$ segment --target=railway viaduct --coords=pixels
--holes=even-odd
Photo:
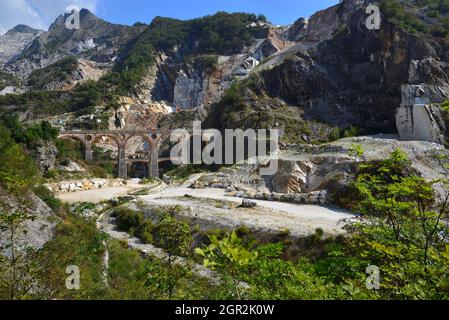
[[[142,162],[147,162],[149,165],[148,169],[149,177],[159,177],[159,151],[161,139],[164,132],[140,131],[64,131],[59,133],[59,138],[66,139],[76,140],[82,143],[84,150],[85,160],[89,161],[93,161],[93,147],[99,140],[105,137],[108,138],[116,143],[118,150],[118,177],[124,179],[128,178],[127,169],[127,163],[139,161]],[[127,142],[134,137],[142,137],[147,142],[150,147],[150,158],[139,160],[127,160],[126,149]],[[165,161],[167,159],[160,159]]]

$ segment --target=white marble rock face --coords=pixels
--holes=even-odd
[[[444,134],[445,128],[443,119],[439,109],[430,103],[432,98],[428,98],[432,95],[431,89],[426,86],[416,85],[404,85],[402,88],[402,103],[397,112],[396,121],[397,127],[401,140],[410,141],[426,141],[438,143],[444,143]]]
[[[180,107],[182,109],[191,109],[203,104],[205,99],[205,92],[207,91],[207,87],[208,81],[203,79],[200,77],[193,78],[189,78],[184,72],[180,71],[176,80],[174,92],[174,99],[173,103],[176,107]]]

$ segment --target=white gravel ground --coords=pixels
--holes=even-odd
[[[243,202],[241,198],[227,196],[224,190],[211,188],[203,189],[190,189],[189,186],[202,175],[194,175],[181,186],[170,186],[160,191],[156,191],[148,195],[138,197],[149,205],[171,205],[178,204],[191,208],[189,215],[202,221],[208,221],[212,224],[233,227],[245,225],[256,230],[264,230],[274,232],[289,230],[293,236],[302,236],[314,233],[317,228],[322,228],[326,234],[338,234],[343,232],[344,221],[355,216],[345,211],[327,207],[312,205],[304,205],[258,200],[254,200],[258,206],[254,209],[235,208],[235,204],[231,209],[215,207],[206,201],[200,201],[209,199],[230,202],[237,204]],[[59,199],[70,203],[83,202],[92,202],[97,203],[114,197],[121,196],[141,188],[143,185],[129,184],[127,186],[114,188],[107,188],[70,193],[58,194]],[[194,199],[185,198],[184,195],[191,195]]]

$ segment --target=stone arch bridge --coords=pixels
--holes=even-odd
[[[93,147],[101,138],[108,138],[116,143],[118,150],[118,177],[124,179],[128,178],[127,169],[127,162],[144,162],[149,164],[148,171],[150,177],[159,177],[159,162],[168,160],[166,159],[159,159],[159,153],[161,137],[168,132],[152,131],[64,131],[59,133],[59,138],[75,140],[81,142],[84,148],[85,158],[88,161],[93,161]],[[150,147],[150,159],[141,159],[137,160],[133,159],[127,160],[126,147],[128,141],[134,137],[142,137],[147,142]]]

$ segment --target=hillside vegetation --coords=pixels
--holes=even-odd
[[[89,113],[91,107],[102,105],[116,107],[116,95],[130,95],[146,73],[148,69],[155,61],[154,57],[155,53],[163,51],[170,52],[177,47],[189,54],[230,54],[238,52],[263,30],[261,27],[252,28],[248,27],[250,23],[266,19],[262,16],[241,13],[231,14],[222,12],[203,18],[185,21],[158,17],[120,54],[121,58],[115,67],[114,71],[108,74],[98,81],[90,81],[77,85],[72,91],[53,91],[39,90],[52,81],[64,81],[76,67],[77,63],[74,58],[66,58],[49,67],[34,72],[28,80],[28,84],[33,86],[34,90],[20,95],[12,95],[0,96],[0,106],[19,106],[23,109],[30,110],[34,113],[55,115],[67,112]]]
[[[331,40],[320,42],[309,51],[296,51],[271,69],[233,80],[219,101],[205,107],[203,128],[232,129],[253,129],[276,128],[281,131],[281,142],[292,147],[299,143],[309,144],[311,156],[291,148],[280,154],[283,165],[276,176],[263,179],[255,173],[253,166],[244,167],[236,182],[224,171],[215,173],[231,181],[227,187],[212,175],[204,175],[192,187],[202,187],[202,179],[214,177],[211,186],[227,188],[226,195],[248,194],[253,190],[241,190],[239,179],[246,183],[264,183],[253,197],[266,200],[238,202],[196,198],[184,192],[177,194],[176,184],[193,174],[218,169],[213,165],[180,166],[163,174],[163,179],[142,180],[142,189],[98,203],[62,204],[43,183],[96,178],[111,178],[114,167],[109,163],[102,168],[84,160],[81,142],[58,140],[58,132],[48,121],[21,123],[20,118],[33,119],[71,112],[79,116],[91,113],[100,105],[108,111],[118,108],[118,96],[133,96],[153,65],[168,55],[168,63],[186,63],[210,74],[216,71],[220,55],[236,55],[258,38],[267,39],[267,28],[257,23],[266,21],[265,17],[240,13],[221,13],[187,21],[157,17],[118,54],[113,70],[98,81],[86,81],[69,90],[44,90],[54,81],[65,81],[79,66],[76,57],[68,57],[30,74],[26,83],[34,89],[23,94],[0,96],[0,232],[3,237],[0,243],[0,299],[83,300],[150,299],[173,300],[268,300],[272,299],[405,300],[449,300],[449,183],[447,179],[425,180],[426,171],[439,156],[445,159],[433,170],[441,173],[448,160],[444,147],[414,141],[406,145],[386,135],[375,144],[384,144],[391,139],[392,150],[378,153],[376,160],[366,160],[363,144],[312,146],[343,137],[382,132],[394,118],[402,83],[409,79],[410,61],[424,52],[425,57],[416,63],[426,62],[430,51],[444,51],[449,33],[449,0],[382,0],[381,10],[388,23],[382,32],[361,30],[348,24]],[[314,195],[328,190],[329,203],[356,214],[343,223],[345,232],[338,234],[319,228],[304,235],[280,228],[266,229],[266,220],[257,215],[267,214],[274,219],[285,219],[277,210],[290,205],[302,214],[299,203],[282,203],[290,196]],[[27,236],[27,224],[36,219],[27,200],[34,195],[44,201],[54,214],[44,218],[54,221],[54,235],[38,250],[20,247],[19,234]],[[133,241],[112,239],[113,233],[103,233],[112,224],[120,231],[160,250],[156,256],[132,249]],[[200,117],[194,112],[179,112],[159,122],[159,128],[172,128]],[[254,217],[255,224],[238,225],[224,213],[220,219],[231,221],[225,230],[217,219],[220,212],[234,213],[234,209]],[[81,285],[78,291],[66,288],[67,265],[80,268]],[[36,151],[52,145],[53,169],[41,168]],[[101,129],[93,119],[65,124],[67,128]],[[428,59],[446,79],[445,62],[436,55]],[[166,187],[170,197],[138,197]],[[260,203],[276,197],[280,201],[268,211],[260,208]],[[272,192],[278,178],[286,181],[285,194]],[[0,73],[0,88],[17,81],[14,77]],[[115,150],[100,153],[95,149],[95,160],[110,160]],[[196,212],[207,200],[212,216],[202,217]],[[64,170],[72,164],[82,166],[83,172]],[[449,101],[441,104],[445,117],[449,118]],[[302,187],[312,181],[318,185],[313,191]],[[311,214],[320,219],[324,216],[310,206]],[[311,221],[304,218],[299,224],[310,227]],[[405,47],[391,45],[397,37]],[[212,272],[206,276],[197,271],[205,269]],[[358,138],[363,143],[372,137]],[[126,188],[136,187],[133,180]],[[135,151],[125,150],[126,157]],[[293,225],[286,219],[285,228]],[[107,118],[100,126],[108,126]]]
[[[449,36],[449,0],[416,0],[412,1],[390,0],[385,0],[381,2],[381,11],[387,19],[402,28],[413,33],[420,32],[426,34],[430,34],[436,37],[445,38]]]
[[[78,64],[78,60],[74,57],[66,57],[55,63],[45,68],[36,70],[31,73],[27,80],[27,85],[31,86],[35,89],[44,89],[47,84],[54,82],[62,82],[66,81],[73,72],[77,70]]]

